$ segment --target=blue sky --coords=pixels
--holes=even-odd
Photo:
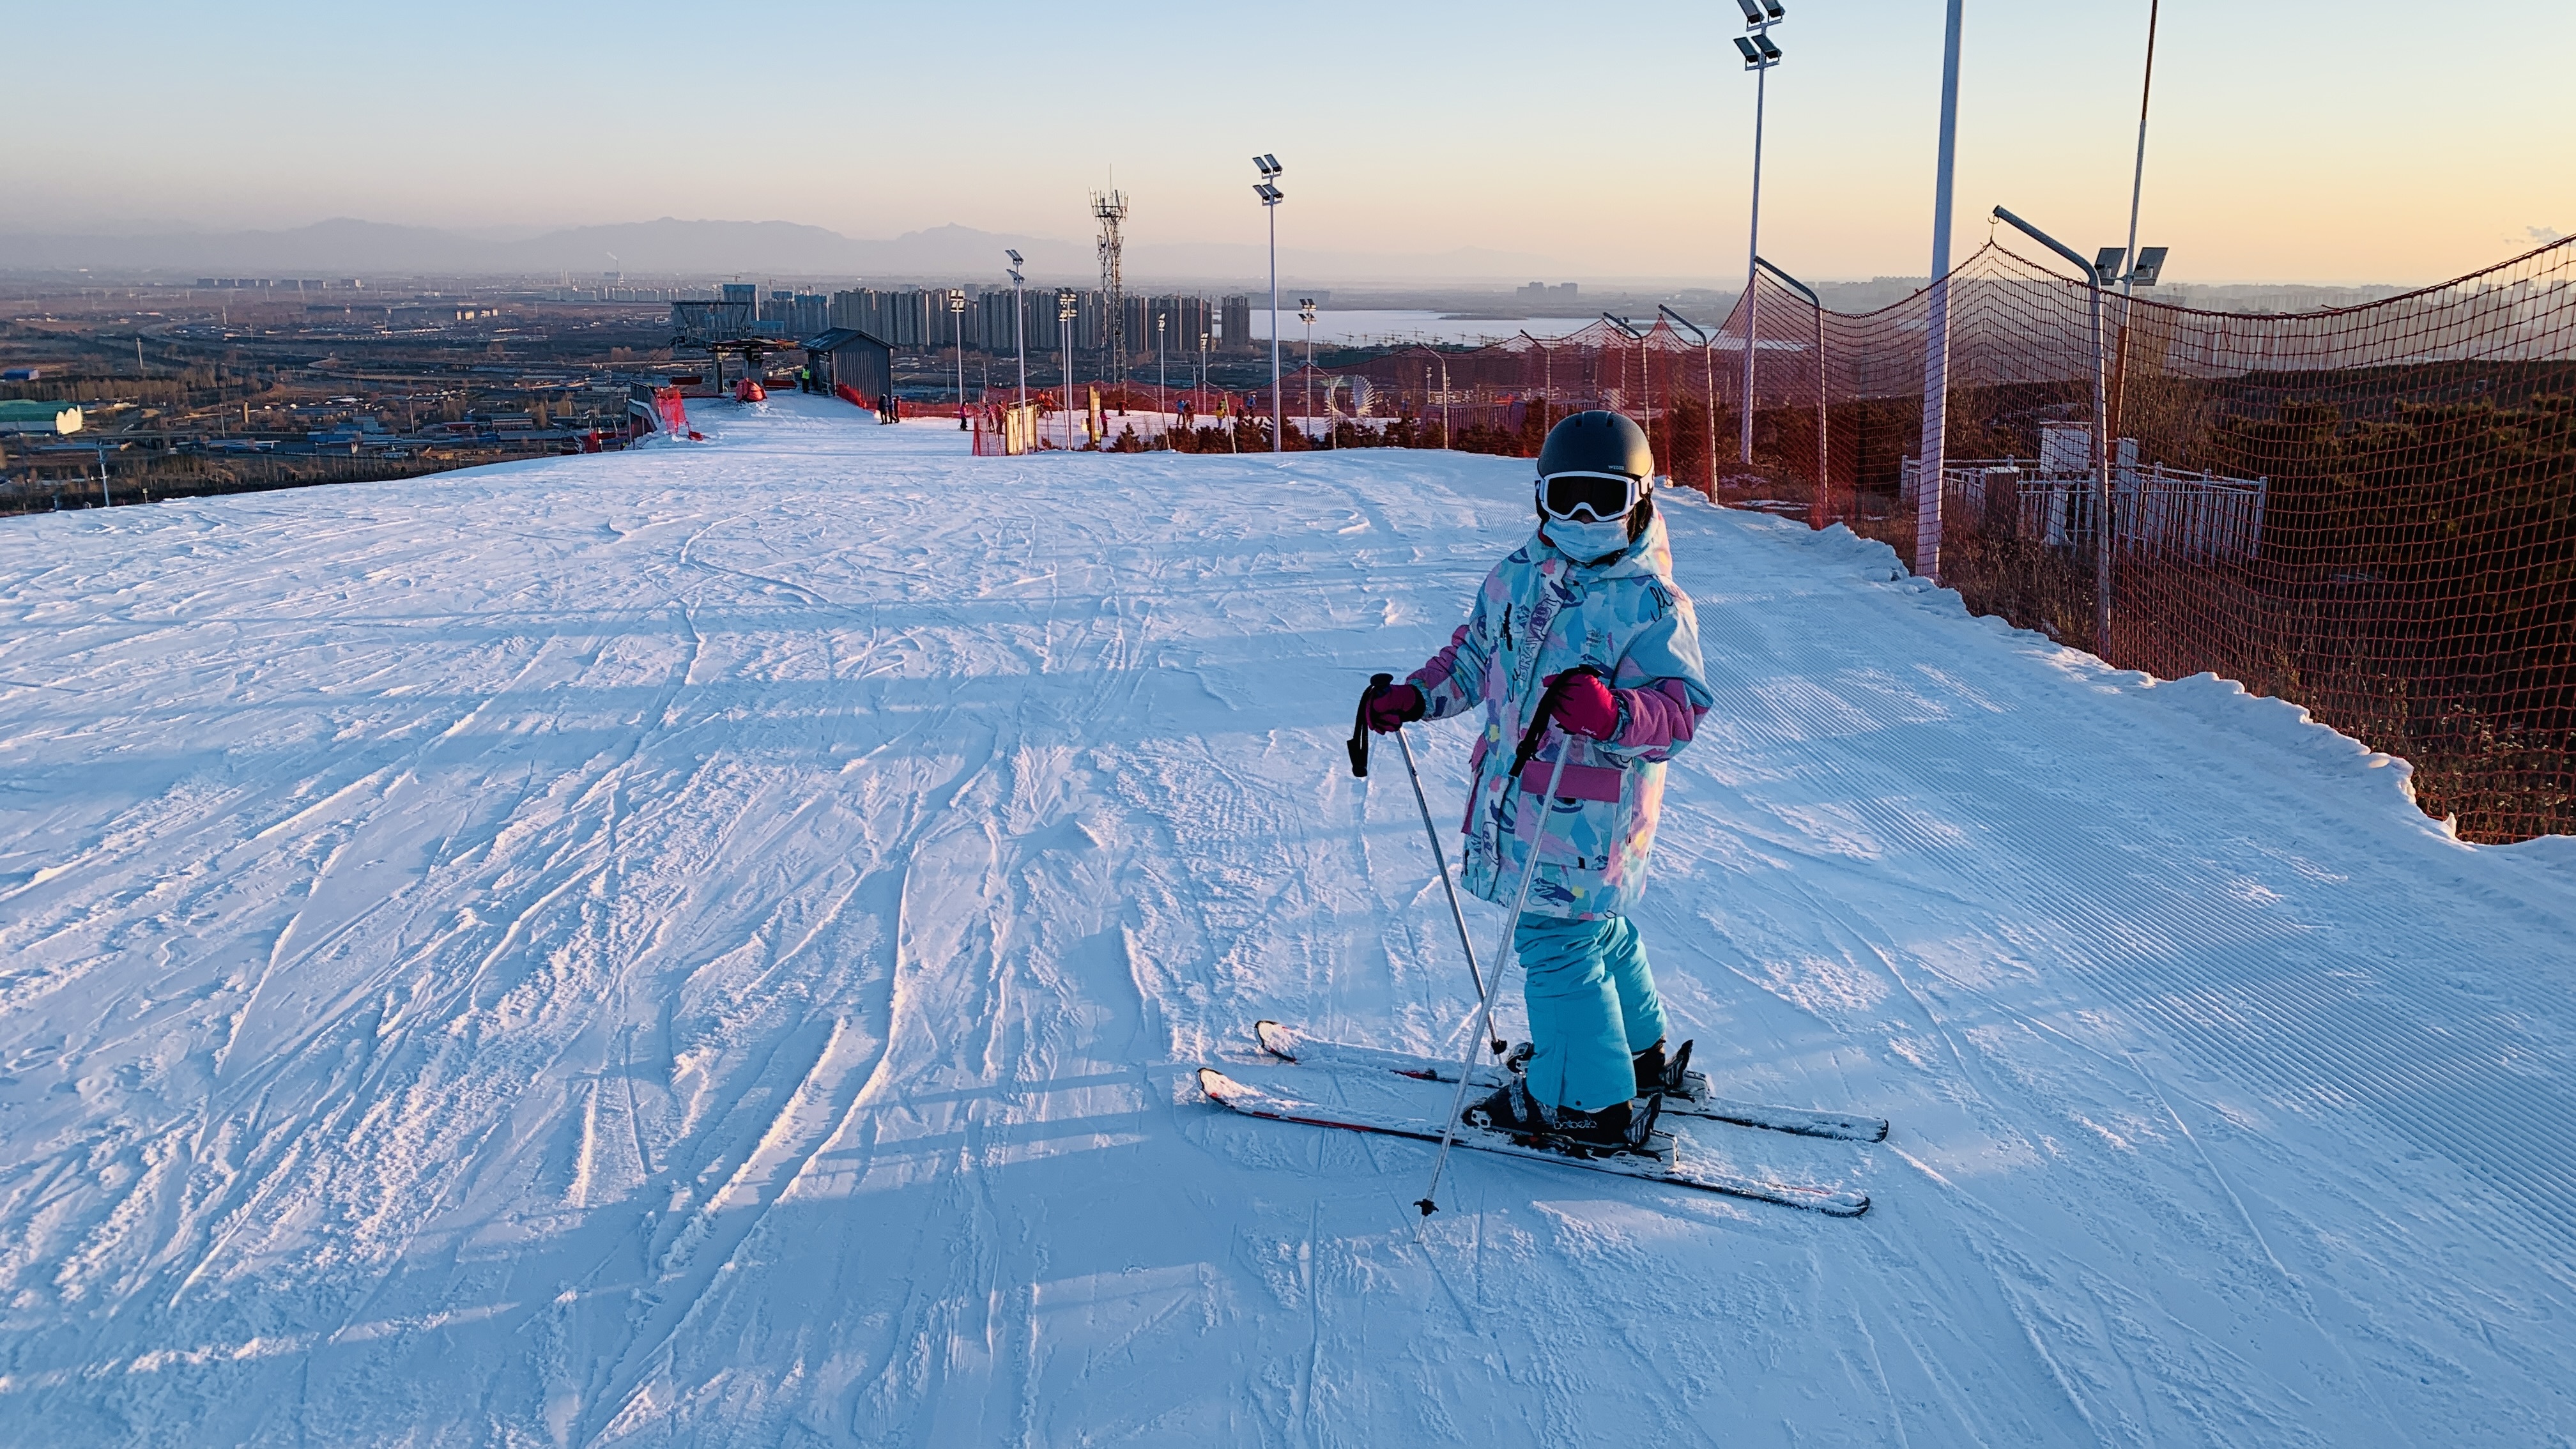
[[[1079,239],[1085,194],[1117,170],[1140,242],[1259,241],[1248,155],[1272,150],[1289,166],[1283,240],[1340,251],[1438,252],[1465,245],[1545,256],[1562,276],[1725,277],[1741,273],[1753,85],[1732,54],[1741,18],[1724,2],[1394,4],[1374,6],[1111,5],[280,5],[9,8],[14,138],[0,158],[14,229],[287,226],[335,216],[462,227],[538,227],[666,216],[799,221],[872,237],[946,223]],[[2389,0],[2168,0],[2163,9],[2142,241],[2171,245],[2175,280],[2423,281],[2456,274],[2576,227],[2576,169],[2565,156],[2567,57],[2576,53],[2576,3],[2511,0],[2430,10]],[[1770,92],[1763,251],[1816,278],[1919,274],[1926,268],[1941,17],[1940,0],[1791,0]],[[1957,244],[1973,247],[1999,201],[2089,251],[2124,232],[2147,0],[1967,0]]]

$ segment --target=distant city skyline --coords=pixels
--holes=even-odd
[[[561,9],[452,3],[427,27],[418,13],[259,3],[206,14],[159,3],[121,8],[112,36],[76,8],[13,13],[13,51],[64,62],[21,65],[13,78],[17,139],[0,157],[7,234],[287,230],[339,217],[508,238],[664,217],[796,222],[872,243],[947,225],[1087,247],[1086,193],[1112,180],[1134,198],[1129,255],[1241,256],[1263,238],[1249,155],[1275,151],[1288,168],[1280,238],[1291,255],[1355,260],[1488,253],[1479,279],[1660,278],[1726,281],[1742,269],[1752,86],[1733,57],[1731,6],[1657,0],[1610,12],[1521,3],[1376,11],[1364,26],[1302,24],[1295,14],[1136,3],[1089,32],[1055,8],[1003,2],[972,11],[776,5],[733,19],[656,3]],[[2173,0],[2163,10],[2141,242],[2171,247],[2174,282],[2411,283],[2457,275],[2576,229],[2576,172],[2560,156],[2559,58],[2576,50],[2576,6],[2519,0],[2425,14],[2391,0],[2237,7]],[[1941,0],[1791,0],[1769,95],[1764,253],[1814,279],[1920,275],[1926,269]],[[2086,251],[2124,236],[2147,1],[1968,0],[1955,248],[1972,251],[2001,202]]]

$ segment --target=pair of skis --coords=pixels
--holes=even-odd
[[[1779,1183],[1729,1173],[1682,1156],[1670,1133],[1657,1131],[1643,1152],[1579,1151],[1564,1143],[1544,1144],[1526,1135],[1462,1124],[1454,1129],[1454,1144],[1490,1153],[1654,1181],[1847,1217],[1865,1213],[1870,1199],[1860,1191]],[[1253,1087],[1204,1066],[1199,1072],[1199,1087],[1209,1099],[1243,1115],[1435,1142],[1442,1140],[1445,1124],[1434,1119],[1331,1107]],[[1664,1095],[1663,1116],[1698,1118],[1801,1135],[1858,1141],[1883,1140],[1888,1128],[1883,1119],[1727,1101],[1709,1094],[1704,1076],[1691,1071],[1680,1090]],[[1261,1050],[1276,1060],[1340,1070],[1390,1073],[1421,1081],[1456,1083],[1458,1065],[1411,1054],[1303,1036],[1275,1022],[1262,1021],[1254,1029]],[[1481,1064],[1472,1070],[1471,1086],[1503,1086],[1506,1069]]]
[[[1425,1216],[1437,1210],[1434,1196],[1451,1145],[1621,1175],[1845,1216],[1859,1216],[1870,1202],[1858,1191],[1790,1185],[1739,1176],[1681,1157],[1673,1134],[1656,1130],[1641,1147],[1601,1149],[1551,1134],[1511,1132],[1458,1120],[1468,1091],[1476,1085],[1501,1086],[1509,1069],[1450,1064],[1343,1043],[1301,1039],[1276,1023],[1264,1021],[1255,1028],[1263,1050],[1279,1061],[1323,1063],[1453,1085],[1453,1100],[1442,1118],[1426,1119],[1332,1109],[1245,1085],[1211,1068],[1200,1068],[1199,1085],[1208,1098],[1244,1115],[1419,1139],[1441,1145],[1425,1195],[1415,1205]],[[1888,1131],[1884,1120],[1723,1101],[1709,1094],[1704,1076],[1690,1072],[1679,1089],[1662,1094],[1662,1112],[1808,1135],[1875,1142]],[[1491,1026],[1494,995],[1480,969],[1409,743],[1396,731],[1425,831],[1480,1001],[1474,1034],[1482,1040]],[[1514,753],[1508,778],[1516,781],[1542,748],[1565,689],[1583,676],[1599,677],[1599,671],[1583,663],[1550,678]],[[1392,675],[1379,672],[1362,694],[1347,749],[1354,778],[1367,777],[1372,704],[1394,687]],[[1539,822],[1508,917],[1520,922],[1544,850],[1546,810],[1530,816]],[[1559,751],[1540,798],[1555,799],[1572,749],[1570,739]],[[1544,638],[1556,594],[1550,590],[1529,621],[1533,642]],[[1508,966],[1508,933],[1496,959]],[[1498,1055],[1506,1046],[1497,1038],[1490,1043]]]

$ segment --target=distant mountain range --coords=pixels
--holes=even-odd
[[[1005,247],[1022,251],[1031,277],[1058,280],[1096,274],[1091,243],[993,233],[950,224],[883,240],[854,239],[826,229],[794,223],[662,220],[572,228],[509,239],[343,218],[287,230],[106,235],[0,233],[0,270],[276,276],[532,276],[568,272],[584,282],[621,270],[626,276],[819,280],[952,280],[1001,275]],[[1462,247],[1438,254],[1384,254],[1282,249],[1282,272],[1319,279],[1528,280],[1554,276],[1562,267],[1543,257]],[[1130,244],[1125,269],[1137,284],[1185,280],[1243,281],[1266,276],[1267,257],[1259,245],[1211,243]]]

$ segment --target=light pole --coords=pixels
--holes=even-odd
[[[1284,451],[1284,432],[1280,425],[1282,400],[1279,323],[1280,302],[1276,246],[1276,208],[1285,195],[1274,183],[1284,170],[1274,155],[1264,154],[1253,159],[1262,179],[1254,188],[1269,217],[1269,252],[1271,295],[1272,428],[1275,453]]]
[[[1061,345],[1063,406],[1066,419],[1066,448],[1073,448],[1072,401],[1073,324],[1078,311],[1076,294],[1067,288],[1057,294]]]
[[[1920,441],[1914,572],[1927,579],[1937,579],[1941,538],[1941,480],[1946,464],[1946,390],[1948,298],[1953,186],[1956,150],[1958,84],[1964,0],[1947,0],[1930,275],[1927,300],[1923,414]]]
[[[1156,315],[1158,398],[1158,415],[1169,415],[1166,362],[1166,339],[1168,312],[1158,311]],[[1168,422],[1157,425],[1167,430]]]
[[[1301,427],[1310,427],[1313,414],[1313,388],[1314,354],[1313,328],[1317,318],[1316,301],[1312,298],[1300,298],[1299,315],[1306,328],[1306,351],[1304,417],[1306,421]]]
[[[1757,291],[1760,187],[1763,129],[1768,70],[1780,62],[1783,53],[1769,37],[1768,28],[1784,19],[1784,9],[1776,0],[1737,0],[1750,34],[1734,38],[1747,70],[1757,75],[1757,105],[1754,132],[1747,282],[1743,297],[1745,322],[1742,376],[1741,461],[1749,468],[1753,461],[1756,341],[1758,330]]]
[[[1452,446],[1450,410],[1450,389],[1445,355],[1429,343],[1423,343],[1422,348],[1433,356],[1439,367],[1439,380],[1438,393],[1442,419],[1443,438],[1442,447],[1445,451]],[[1426,391],[1429,386],[1429,373],[1426,369]]]
[[[2094,418],[2092,459],[2095,487],[2096,654],[2108,662],[2111,609],[2111,556],[2113,527],[2106,424],[2107,374],[2103,329],[2102,270],[1998,204],[1992,215],[2046,246],[2075,266],[2085,279],[2090,301],[2090,327],[2093,358],[2093,398]],[[1923,479],[1923,486],[1940,487],[1939,478]]]
[[[1658,304],[1658,311],[1679,327],[1688,329],[1699,341],[1703,351],[1705,396],[1707,400],[1706,420],[1709,475],[1708,480],[1709,496],[1713,501],[1717,483],[1713,377],[1713,347],[1715,335],[1699,327],[1666,305]]]
[[[961,431],[969,429],[964,391],[962,330],[966,306],[966,296],[962,289],[950,289],[947,294],[947,306],[952,318],[952,334],[956,357],[958,412],[959,427]]]
[[[2157,28],[2158,0],[2150,0],[2150,22],[2142,83],[2140,121],[2133,178],[2132,204],[2124,260],[2120,322],[2119,396],[2121,411],[2125,410],[2126,373],[2132,302],[2138,268],[2138,222],[2142,196],[2144,151],[2147,137],[2148,108],[2151,95],[2153,54]],[[2152,270],[2146,285],[2153,285]],[[2158,256],[2159,266],[2163,255],[2160,249]]]
[[[1811,526],[1820,529],[1825,526],[1825,496],[1829,450],[1827,383],[1822,324],[1823,309],[1819,297],[1810,288],[1765,259],[1756,257],[1758,267],[1810,301],[1815,320],[1814,341],[1817,377],[1817,464],[1814,493],[1811,502]]]
[[[1025,412],[1027,405],[1027,377],[1025,339],[1025,311],[1024,278],[1020,269],[1024,264],[1022,256],[1014,249],[1005,249],[1009,261],[1008,273],[1013,284],[1015,349],[1018,367],[1018,406]]]

